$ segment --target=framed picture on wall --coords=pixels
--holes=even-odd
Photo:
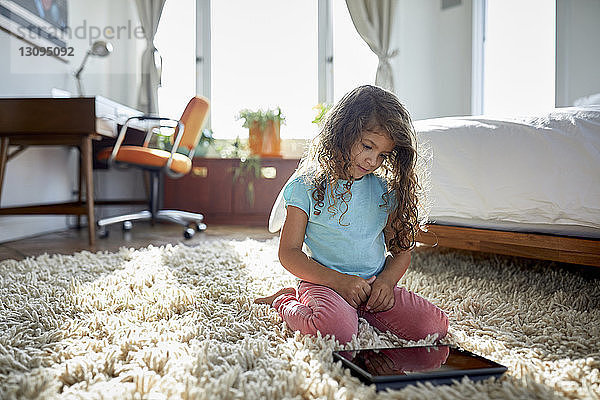
[[[66,47],[67,44],[64,39],[67,35],[68,31],[68,13],[67,0],[0,0],[0,27],[5,30],[39,47]]]

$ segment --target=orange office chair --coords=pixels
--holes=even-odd
[[[208,114],[209,102],[205,97],[194,97],[189,102],[179,120],[152,116],[142,116],[129,118],[122,127],[114,147],[102,150],[97,156],[99,160],[106,161],[109,165],[138,167],[149,172],[150,180],[149,209],[136,213],[100,219],[97,223],[100,237],[106,237],[108,233],[107,226],[117,223],[123,223],[123,230],[129,230],[132,226],[132,221],[141,220],[150,220],[153,224],[157,220],[166,220],[185,226],[184,237],[190,239],[196,231],[202,231],[206,229],[202,214],[173,210],[159,210],[159,178],[162,171],[171,177],[182,177],[191,171],[193,154],[202,134],[202,127]],[[143,145],[139,146],[122,145],[129,125],[134,120],[145,121],[152,124],[147,131]],[[171,137],[172,150],[168,151],[150,147],[152,136],[161,128],[171,127],[175,130]]]

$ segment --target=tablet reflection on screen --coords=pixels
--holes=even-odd
[[[448,360],[448,356],[450,351],[449,346],[441,345],[437,346],[413,347],[372,350],[351,351],[339,352],[342,356],[355,364],[359,367],[373,375],[381,376],[390,375],[408,375],[414,373],[422,373],[430,371],[437,371],[444,369],[444,363]]]

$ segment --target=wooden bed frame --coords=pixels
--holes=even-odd
[[[418,242],[428,245],[435,245],[452,248],[485,252],[555,261],[591,266],[600,267],[600,239],[592,239],[529,233],[502,231],[494,230],[430,224],[427,232],[420,232],[417,238]]]

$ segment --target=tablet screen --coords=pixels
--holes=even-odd
[[[446,345],[437,345],[433,346],[424,346],[382,349],[372,349],[341,351],[335,352],[349,363],[346,364],[355,366],[374,377],[421,375],[445,375],[460,371],[465,373],[500,368],[505,369],[504,367],[492,361],[455,347]]]

